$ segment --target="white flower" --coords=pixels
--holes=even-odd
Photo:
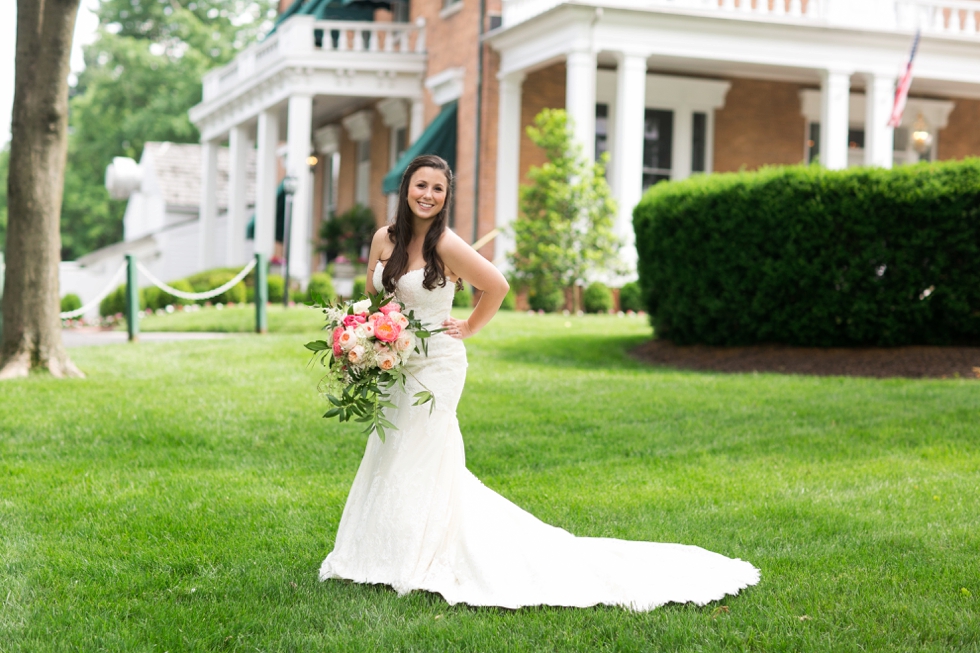
[[[348,327],[340,335],[338,339],[341,348],[345,351],[350,351],[357,343],[357,338],[353,329]]]
[[[359,314],[364,313],[368,311],[371,305],[371,301],[368,299],[364,299],[353,304],[352,309],[355,314]]]

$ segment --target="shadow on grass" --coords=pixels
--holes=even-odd
[[[649,336],[630,336],[582,334],[578,335],[557,336],[546,338],[525,338],[496,343],[487,348],[494,358],[526,364],[564,368],[589,369],[653,369],[652,367],[635,360],[627,353],[632,349],[649,340]]]

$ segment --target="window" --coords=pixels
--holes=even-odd
[[[644,127],[643,168],[643,185],[644,189],[657,183],[671,178],[672,164],[673,111],[669,111],[653,109],[646,109]]]
[[[595,141],[595,155],[597,161],[601,156],[609,150],[608,138],[609,132],[608,104],[596,104],[595,127],[596,132]]]
[[[407,128],[403,127],[395,130],[394,141],[394,162],[398,161],[408,148],[407,137]]]
[[[707,113],[695,112],[693,116],[692,157],[692,164],[691,169],[692,173],[704,173],[707,169]]]

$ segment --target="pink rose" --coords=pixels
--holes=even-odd
[[[377,320],[385,316],[382,312],[377,312],[372,314],[368,317],[368,322],[373,323]]]
[[[344,330],[343,327],[338,326],[334,330],[331,338],[334,356],[339,357],[342,355],[343,351],[340,345],[339,339]]]
[[[375,321],[374,325],[375,333],[375,337],[382,342],[393,342],[397,339],[401,332],[401,327],[385,316]]]
[[[401,307],[397,302],[393,301],[380,307],[380,311],[387,316],[391,313],[395,311],[400,311]]]
[[[366,322],[366,318],[364,316],[355,314],[351,314],[344,317],[343,326],[348,327],[356,327],[358,324],[362,324]]]
[[[355,345],[348,353],[348,358],[349,362],[356,365],[362,363],[364,358],[365,352],[364,347],[360,345]]]

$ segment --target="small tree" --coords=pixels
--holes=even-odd
[[[588,277],[604,271],[616,272],[619,267],[618,250],[621,244],[613,230],[616,206],[605,178],[606,157],[591,165],[582,155],[581,146],[574,141],[566,112],[561,109],[545,109],[535,118],[535,126],[526,129],[531,140],[545,151],[547,162],[539,167],[532,167],[527,174],[532,183],[522,186],[520,193],[520,216],[513,226],[515,249],[508,257],[512,270],[511,277],[515,286],[541,294],[585,282]],[[573,294],[576,311],[578,307],[577,292]]]
[[[320,233],[320,245],[318,249],[326,254],[328,260],[333,260],[339,255],[343,255],[350,260],[357,261],[370,246],[372,238],[377,228],[373,211],[369,207],[358,204],[345,212],[335,216],[321,224]]]

